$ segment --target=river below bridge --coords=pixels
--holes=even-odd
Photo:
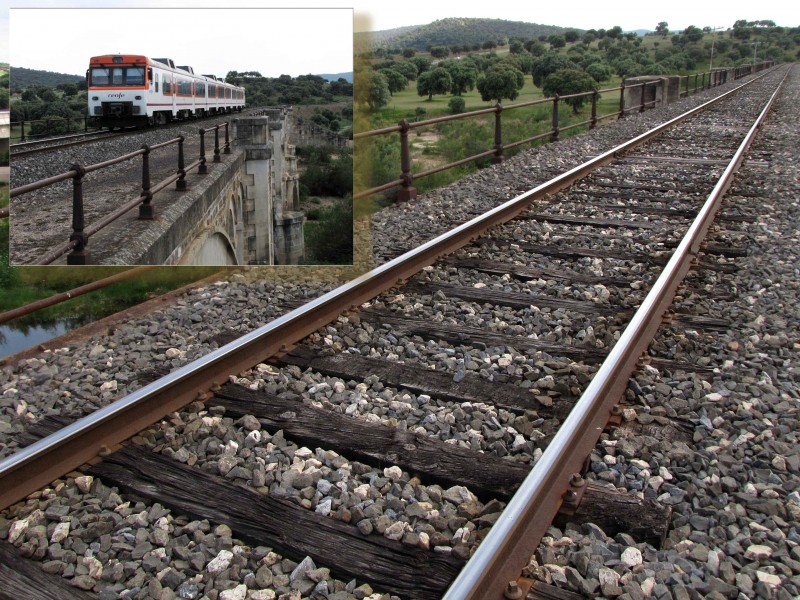
[[[0,359],[53,339],[84,324],[86,320],[74,318],[62,319],[46,323],[31,325],[18,325],[10,324],[0,325]]]

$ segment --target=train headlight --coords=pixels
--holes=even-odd
[[[99,99],[99,97],[97,96],[92,96],[92,100],[94,101],[98,101]]]
[[[138,100],[142,100],[142,96],[137,95],[136,97],[135,95],[135,99]]]

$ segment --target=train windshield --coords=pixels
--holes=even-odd
[[[91,69],[91,85],[96,86],[144,86],[145,82],[145,71],[144,67],[118,67],[95,67]]]

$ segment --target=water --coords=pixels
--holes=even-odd
[[[58,320],[48,324],[30,325],[20,325],[10,324],[0,325],[0,359],[48,341],[80,326],[85,320],[75,318]]]

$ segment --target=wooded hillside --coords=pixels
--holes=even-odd
[[[356,33],[354,37],[356,52],[378,48],[397,47],[425,50],[431,46],[448,46],[470,44],[481,44],[493,38],[499,42],[513,38],[526,39],[535,39],[542,35],[563,34],[568,28],[497,19],[459,18],[447,18],[425,25],[406,27],[376,32]]]
[[[29,69],[20,67],[11,67],[10,76],[12,90],[21,90],[33,85],[53,88],[63,84],[71,83],[75,84],[85,80],[84,76]]]

